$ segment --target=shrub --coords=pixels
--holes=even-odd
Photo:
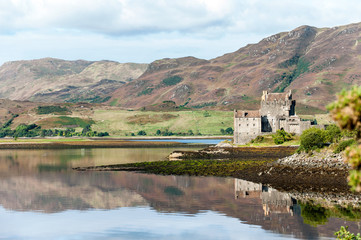
[[[324,145],[324,134],[322,130],[317,128],[311,128],[306,130],[301,134],[300,141],[300,148],[305,151],[308,152],[311,150],[319,149],[323,147]]]
[[[140,136],[145,136],[146,134],[147,133],[143,130],[140,131],[136,134]]]
[[[287,141],[292,140],[292,138],[291,134],[288,133],[282,129],[281,130],[277,130],[275,134],[272,135],[272,137],[274,141],[274,143],[278,145],[278,144],[282,144]]]
[[[339,153],[345,150],[347,147],[352,145],[356,143],[357,142],[353,139],[348,139],[350,140],[346,140],[339,143],[334,151],[334,153]]]
[[[232,135],[234,131],[232,127],[228,127],[225,131],[226,134],[231,135]]]
[[[172,76],[164,79],[162,80],[162,84],[166,86],[170,86],[175,85],[182,81],[183,79],[179,76],[175,75],[177,76]]]
[[[209,112],[207,111],[206,110],[203,114],[204,117],[210,117],[211,116]]]
[[[336,239],[345,240],[361,240],[361,237],[359,232],[357,235],[356,235],[348,231],[348,226],[344,227],[345,226],[341,226],[339,231],[334,233],[334,235],[338,238]]]
[[[326,130],[322,132],[324,132],[324,140],[325,142],[329,142],[331,143],[337,141],[341,136],[341,131],[339,127],[334,124],[331,125],[327,126]]]
[[[263,142],[264,138],[264,137],[260,135],[255,138],[256,139],[251,140],[251,143],[259,143]]]

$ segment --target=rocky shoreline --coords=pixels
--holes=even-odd
[[[325,151],[321,152],[313,152],[312,154],[306,153],[296,153],[290,156],[285,157],[278,160],[273,163],[275,165],[279,165],[288,166],[294,168],[319,168],[330,169],[349,170],[350,168],[348,164],[344,160],[343,153],[334,153],[330,151]]]

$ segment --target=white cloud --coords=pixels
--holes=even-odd
[[[276,0],[162,0],[6,0],[0,0],[0,62],[17,59],[30,59],[42,57],[56,57],[68,59],[76,59],[80,58],[92,60],[105,59],[127,61],[147,62],[164,57],[178,57],[191,55],[202,58],[212,58],[237,49],[247,44],[256,42],[267,36],[283,31],[289,31],[301,25],[309,25],[319,27],[329,27],[361,21],[361,2],[357,0],[342,1],[332,0],[306,0],[302,1]]]

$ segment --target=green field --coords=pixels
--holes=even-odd
[[[185,111],[163,112],[141,111],[113,110],[95,110],[92,118],[95,122],[92,126],[93,131],[108,132],[112,136],[128,136],[132,133],[136,134],[141,130],[145,131],[147,135],[155,135],[157,130],[165,131],[166,129],[175,133],[180,132],[185,133],[192,129],[194,134],[211,135],[221,135],[220,129],[225,129],[229,127],[233,127],[233,111]]]

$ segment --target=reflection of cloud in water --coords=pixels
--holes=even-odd
[[[248,181],[240,179],[234,179],[235,195],[236,199],[242,198],[257,199],[261,199],[265,216],[269,216],[272,213],[289,213],[293,216],[293,210],[295,202],[288,193],[284,193],[272,188],[259,183],[255,183]]]
[[[290,236],[271,233],[259,227],[250,225],[240,222],[237,218],[229,217],[213,211],[207,211],[190,216],[182,214],[161,213],[149,208],[126,208],[116,209],[109,211],[100,211],[96,210],[88,211],[68,211],[57,213],[47,214],[35,212],[15,212],[7,211],[0,207],[0,236],[13,239],[35,239],[39,240],[44,239],[158,239],[166,240],[195,239],[208,239],[206,240],[225,239],[235,240],[242,239],[283,239]]]

